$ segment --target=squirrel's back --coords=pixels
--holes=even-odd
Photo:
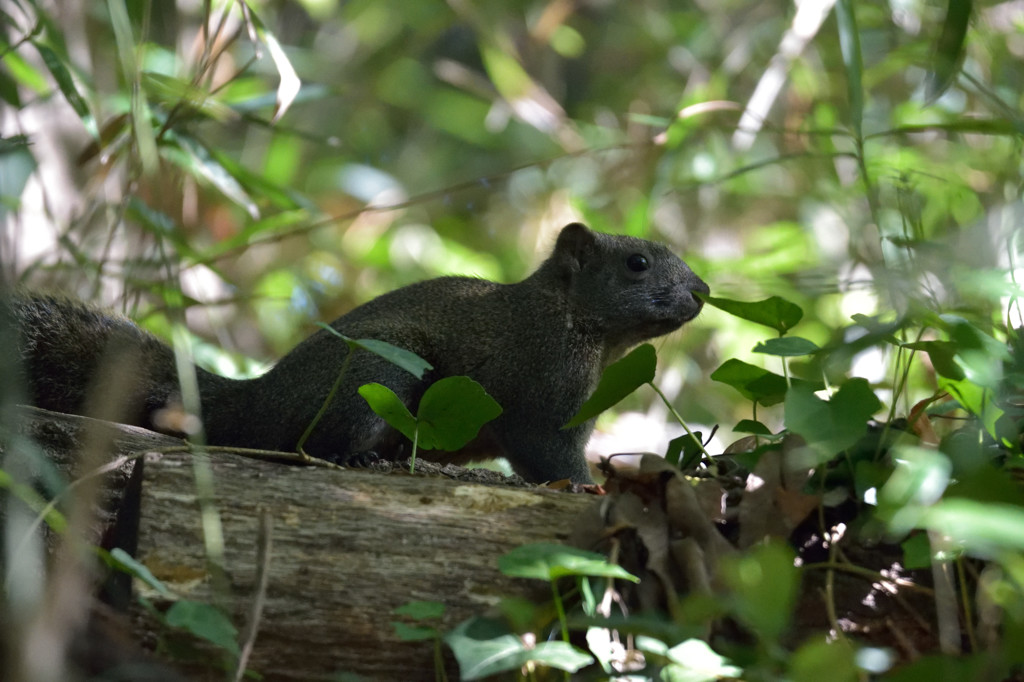
[[[431,459],[460,462],[483,455],[503,455],[527,480],[590,480],[583,450],[594,423],[562,429],[592,391],[603,369],[636,343],[671,332],[696,316],[709,287],[663,245],[640,239],[596,233],[577,223],[563,229],[549,258],[530,277],[511,285],[463,277],[443,277],[404,287],[367,302],[334,321],[331,326],[348,337],[378,339],[415,352],[435,367],[422,381],[376,355],[364,351],[353,357],[343,381],[304,447],[310,454],[342,462],[368,452],[392,459],[408,452],[402,438],[369,409],[357,389],[370,381],[386,384],[414,413],[424,391],[435,379],[464,374],[478,381],[503,407],[502,415],[484,428],[479,439],[458,453],[423,453]],[[176,396],[178,383],[172,349],[124,318],[69,299],[43,295],[15,295],[9,310],[20,330],[19,345],[33,404],[50,409],[81,413],[97,386],[119,396],[130,411],[119,419],[152,427],[152,414]],[[321,329],[294,348],[263,376],[241,382],[197,370],[204,423],[210,444],[291,450],[331,393],[347,353],[346,343]]]

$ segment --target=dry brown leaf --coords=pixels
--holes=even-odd
[[[667,602],[670,606],[678,601],[670,570],[669,549],[669,529],[667,520],[660,504],[648,505],[638,495],[627,493],[620,496],[616,501],[609,520],[615,524],[628,524],[634,528],[646,551],[646,562],[637,562],[658,577],[665,592]]]
[[[739,523],[739,548],[745,549],[770,536],[782,536],[788,534],[775,506],[775,491],[781,487],[781,452],[774,450],[763,453],[752,472],[748,475],[746,487],[739,505],[738,515]]]
[[[803,439],[786,437],[783,442],[783,449],[765,452],[747,479],[747,485],[739,506],[739,520],[740,526],[739,547],[744,550],[768,537],[787,539],[791,533],[821,502],[820,496],[803,494],[803,489],[812,474],[812,469],[805,466],[791,466],[799,457]]]
[[[725,448],[723,455],[732,455],[751,452],[759,446],[759,440],[757,436],[747,436],[735,441]]]
[[[719,480],[709,479],[701,479],[696,482],[695,493],[700,507],[707,518],[714,523],[723,523],[726,519],[725,513],[726,507],[726,492]]]
[[[792,530],[806,519],[808,515],[820,506],[822,499],[820,495],[809,495],[796,490],[788,490],[780,487],[775,493],[775,502],[787,529],[786,534],[783,538],[788,537]]]
[[[913,406],[908,417],[908,422],[914,432],[921,440],[923,445],[939,446],[940,439],[935,431],[929,416],[925,410],[937,400],[934,396],[920,401]]]

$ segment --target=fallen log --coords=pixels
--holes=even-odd
[[[240,632],[253,623],[258,628],[247,667],[269,680],[329,679],[340,673],[353,673],[368,679],[434,679],[432,641],[406,642],[396,634],[394,609],[416,599],[444,603],[446,612],[436,625],[443,631],[510,595],[548,594],[547,585],[504,577],[497,569],[497,558],[518,545],[533,542],[562,542],[578,516],[595,499],[534,487],[506,487],[448,479],[441,468],[435,476],[291,466],[213,450],[203,457],[212,475],[210,507],[219,519],[224,548],[209,555],[211,524],[207,516],[205,532],[193,453],[180,451],[183,442],[134,428],[106,426],[111,458],[146,453],[139,482],[137,509],[121,507],[118,516],[137,515],[136,557],[174,594],[170,598],[151,591],[144,594],[160,612],[180,598],[222,606]],[[168,631],[151,612],[137,606],[133,607],[134,637],[142,643],[167,639]],[[225,679],[221,661],[206,650],[205,658],[183,666],[190,679]],[[63,448],[79,447],[89,421],[61,415]],[[129,461],[110,482],[109,500],[136,500],[134,495],[124,495],[131,468]],[[51,414],[32,409],[26,419],[53,419]],[[263,558],[258,551],[260,544],[270,547]]]

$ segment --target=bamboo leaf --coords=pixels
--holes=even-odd
[[[229,199],[245,209],[253,219],[260,218],[260,212],[255,202],[241,184],[230,172],[203,144],[194,138],[180,133],[167,133],[166,138],[171,144],[163,146],[163,156],[176,163],[194,176],[205,180]]]
[[[933,64],[926,83],[926,103],[932,103],[942,95],[954,81],[957,74],[964,55],[964,44],[973,7],[973,0],[949,0],[945,19],[939,39],[936,45]]]
[[[842,56],[847,79],[848,100],[850,109],[850,123],[857,139],[862,139],[863,103],[863,63],[858,30],[852,0],[839,0],[836,5],[836,16]]]
[[[134,39],[128,12],[124,0],[108,0],[107,4],[125,82],[131,86],[131,113],[133,134],[139,157],[145,170],[150,173],[155,172],[158,165],[158,158],[156,138],[152,125],[152,113],[141,87],[135,87],[140,85],[140,77]]]
[[[284,51],[274,35],[264,28],[262,35],[272,59],[276,65],[280,78],[274,112],[271,122],[276,123],[285,113],[294,101],[301,87],[301,81]]]
[[[79,92],[70,71],[55,51],[47,45],[36,43],[35,46],[47,68],[53,76],[60,90],[87,130],[94,138],[98,138],[98,129],[94,118],[85,100]]]

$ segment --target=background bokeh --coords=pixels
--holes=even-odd
[[[325,321],[380,293],[425,278],[453,272],[515,282],[540,262],[561,224],[580,218],[597,229],[665,241],[711,284],[714,295],[746,300],[782,295],[805,310],[797,333],[821,345],[849,341],[851,316],[950,310],[990,325],[1008,315],[1020,215],[1023,23],[1014,2],[975,4],[963,48],[955,35],[955,3],[903,0],[884,3],[776,2],[357,0],[215,2],[134,0],[37,2],[16,0],[0,13],[0,205],[4,281],[60,289],[123,310],[160,335],[183,321],[195,335],[198,361],[223,373],[256,373]],[[697,429],[720,425],[718,448],[732,440],[730,429],[752,406],[732,388],[707,378],[724,359],[738,357],[781,373],[780,358],[749,353],[770,332],[710,308],[683,331],[659,342],[659,384]],[[892,383],[891,352],[873,346],[788,365],[796,376],[865,376],[884,400]],[[644,393],[624,404],[623,437],[594,443],[602,452],[664,448],[664,408]],[[914,366],[900,412],[935,390],[926,366]],[[781,425],[781,408],[762,408],[757,417],[773,428]]]

